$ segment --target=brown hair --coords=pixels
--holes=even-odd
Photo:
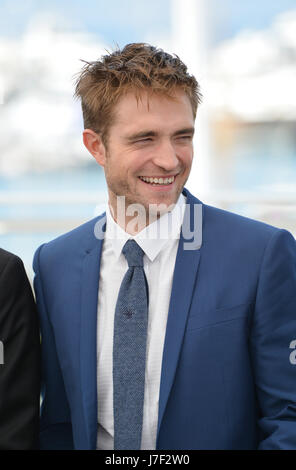
[[[84,128],[90,128],[101,135],[104,143],[106,144],[108,129],[112,122],[114,106],[122,95],[132,90],[139,96],[140,90],[148,90],[155,93],[159,93],[173,98],[175,89],[182,89],[187,95],[191,103],[194,117],[195,118],[198,105],[201,101],[202,96],[200,92],[199,85],[194,76],[188,74],[186,65],[181,61],[177,55],[170,55],[162,50],[145,43],[132,43],[125,46],[122,50],[118,49],[104,56],[99,60],[92,62],[86,62],[76,81],[75,97],[80,98],[81,102],[84,122]]]

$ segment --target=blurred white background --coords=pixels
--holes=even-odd
[[[240,2],[233,0],[149,0],[112,0],[108,2],[101,0],[1,0],[0,5],[0,246],[21,256],[31,278],[33,253],[39,245],[78,225],[103,210],[107,195],[102,171],[83,147],[81,133],[83,128],[80,106],[73,98],[74,76],[82,66],[80,59],[95,60],[106,51],[130,42],[147,42],[179,55],[200,82],[204,99],[198,113],[194,164],[187,186],[202,201],[287,229],[296,235],[296,9],[295,0],[267,0]]]

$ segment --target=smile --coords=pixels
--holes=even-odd
[[[175,179],[175,176],[170,177],[166,178],[161,178],[163,177],[158,178],[154,177],[150,177],[140,176],[139,178],[143,181],[150,184],[157,185],[168,185],[173,183]]]

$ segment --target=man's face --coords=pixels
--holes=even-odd
[[[189,176],[193,155],[193,148],[194,118],[190,102],[186,94],[182,90],[178,90],[174,100],[158,95],[149,96],[143,92],[141,99],[137,101],[136,96],[131,92],[121,98],[115,108],[115,116],[114,121],[109,130],[107,147],[104,168],[109,195],[109,202],[114,210],[116,206],[116,196],[125,196],[126,205],[136,203],[144,206],[147,211],[150,204],[164,204],[168,206],[176,202]],[[151,178],[156,178],[158,182],[149,183]]]

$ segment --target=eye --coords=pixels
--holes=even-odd
[[[141,143],[152,142],[152,138],[145,138],[135,141],[135,143]]]
[[[187,141],[191,141],[193,137],[192,135],[186,135],[182,136],[179,136],[178,139],[180,140]]]

